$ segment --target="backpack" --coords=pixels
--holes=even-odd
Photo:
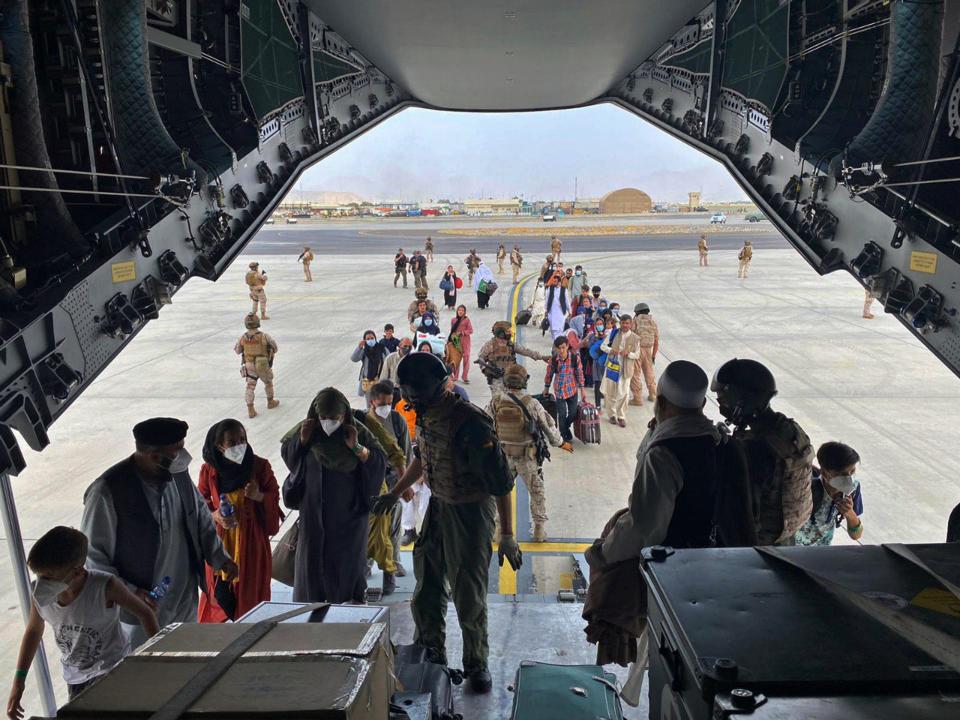
[[[746,441],[761,443],[776,462],[773,473],[752,473],[755,517],[758,543],[762,545],[776,544],[789,540],[809,519],[813,510],[811,485],[810,481],[815,453],[808,437],[795,421],[779,413],[774,428],[760,436],[750,429],[743,436]]]
[[[495,404],[494,419],[498,438],[502,442],[513,444],[525,444],[530,442],[531,438],[528,430],[526,418],[522,408],[517,403],[506,398],[500,397]]]

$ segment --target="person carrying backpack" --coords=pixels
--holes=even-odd
[[[813,509],[813,499],[810,479],[813,471],[814,451],[807,435],[795,420],[773,410],[769,404],[778,391],[773,375],[765,366],[754,360],[734,358],[718,368],[710,387],[716,393],[720,411],[728,423],[735,426],[733,437],[743,442],[747,456],[758,545],[793,545],[796,532],[810,519]]]
[[[540,403],[526,392],[529,375],[523,366],[514,363],[505,370],[502,391],[495,392],[487,408],[487,412],[494,420],[498,438],[506,456],[511,472],[525,481],[530,501],[530,515],[533,522],[532,535],[534,543],[546,541],[545,524],[547,520],[542,465],[550,457],[547,444],[568,449],[570,444],[564,442],[553,419]]]

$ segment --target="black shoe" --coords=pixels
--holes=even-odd
[[[414,529],[406,530],[400,541],[401,546],[405,546],[415,543],[418,538],[418,532]]]
[[[383,597],[392,594],[396,589],[396,582],[394,574],[385,572],[383,574],[382,593]]]
[[[492,688],[492,679],[490,674],[486,669],[471,671],[468,676],[469,680],[469,686],[472,692],[478,694],[485,694],[490,692]]]

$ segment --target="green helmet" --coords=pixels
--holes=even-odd
[[[245,328],[249,330],[257,329],[261,326],[261,322],[259,317],[255,314],[252,313],[245,316],[244,321]]]

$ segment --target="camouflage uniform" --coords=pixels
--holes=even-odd
[[[502,244],[498,248],[496,258],[498,267],[497,274],[502,275],[504,271],[504,262],[507,256],[506,250]]]
[[[551,252],[554,258],[554,262],[559,262],[562,248],[562,241],[554,235],[551,240]]]
[[[517,354],[537,360],[547,360],[548,357],[517,344],[496,338],[492,338],[485,343],[478,354],[479,358],[503,370],[516,363]],[[502,379],[488,377],[488,383],[491,387],[491,392],[503,389]]]
[[[315,258],[314,254],[307,247],[301,257],[301,261],[303,265],[303,269],[305,280],[305,282],[311,282],[313,281],[310,264]]]
[[[657,394],[657,387],[653,361],[659,346],[659,333],[657,324],[651,315],[644,313],[634,316],[635,327],[634,332],[640,337],[640,355],[635,361],[635,370],[630,379],[632,398],[630,405],[643,405],[643,382],[646,382],[648,392],[647,399],[655,402]]]
[[[266,313],[266,306],[267,300],[264,287],[267,280],[266,275],[258,270],[258,263],[250,263],[250,268],[245,277],[245,281],[250,290],[249,296],[253,303],[251,313],[256,315],[259,305],[259,310],[261,319],[269,319]]]
[[[702,235],[699,239],[698,243],[699,261],[699,266],[703,267],[708,266],[708,246],[706,238]]]
[[[248,329],[236,342],[234,349],[237,354],[242,356],[241,376],[246,380],[245,400],[251,417],[255,417],[254,402],[256,384],[258,380],[263,382],[269,409],[277,406],[279,402],[274,399],[274,376],[272,368],[272,360],[278,350],[276,342],[268,335],[259,330],[258,327]]]
[[[515,247],[510,254],[510,262],[513,274],[513,282],[515,285],[518,281],[519,273],[521,269],[523,260],[522,256],[518,247]]]
[[[749,265],[752,259],[752,246],[747,240],[738,255],[739,266],[738,271],[738,278],[746,278],[748,274]]]
[[[563,441],[555,422],[540,403],[522,389],[506,388],[495,392],[487,408],[488,413],[495,421],[498,436],[513,475],[521,477],[526,485],[530,501],[530,515],[533,523],[532,534],[536,542],[545,539],[544,526],[547,520],[544,484],[541,465],[537,462],[536,455],[535,441],[528,431],[524,416],[522,425],[518,427],[503,427],[501,422],[497,418],[501,406],[516,407],[516,402],[508,396],[512,393],[525,407],[546,437],[551,446],[559,447]]]

